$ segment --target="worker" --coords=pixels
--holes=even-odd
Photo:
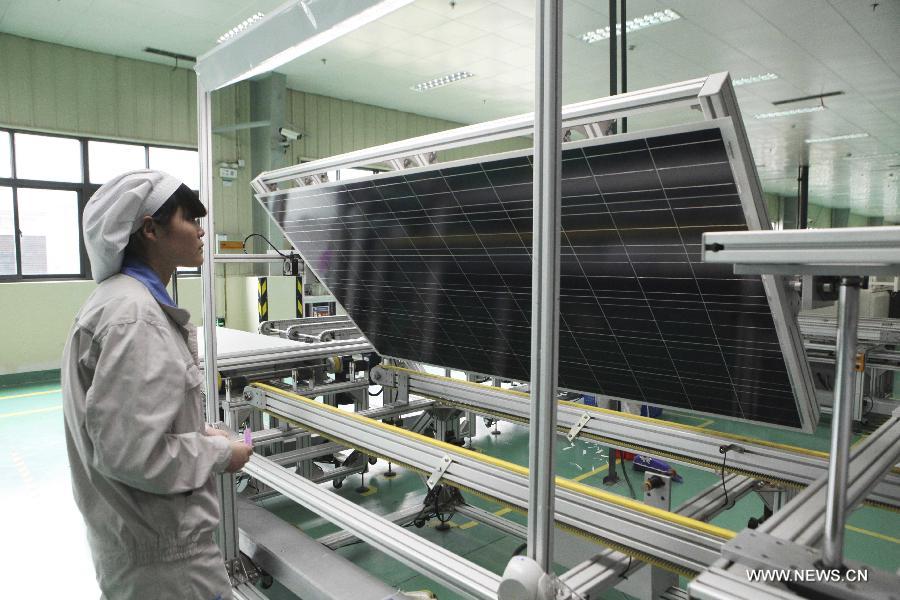
[[[83,217],[84,238],[94,280],[99,284],[79,311],[64,350],[61,374],[67,448],[75,499],[84,518],[102,600],[136,599],[227,600],[233,596],[223,557],[212,536],[221,518],[214,474],[239,471],[249,459],[253,448],[206,424],[203,414],[203,381],[198,360],[196,327],[189,322],[189,312],[175,305],[165,288],[177,266],[200,267],[204,232],[197,220],[207,212],[195,193],[173,176],[158,171],[142,170],[121,174],[100,187],[85,206]]]

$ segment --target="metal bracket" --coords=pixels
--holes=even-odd
[[[246,387],[243,392],[243,398],[249,403],[256,408],[262,410],[267,409],[267,397],[265,391],[251,387]]]
[[[577,436],[586,425],[593,416],[588,413],[584,413],[579,420],[579,421],[572,426],[566,436],[569,442],[572,442],[576,436]]]
[[[397,376],[397,392],[396,403],[401,404],[409,404],[409,376],[405,373],[399,373]]]
[[[259,579],[261,575],[260,571],[250,558],[241,553],[238,557],[225,563],[227,573],[233,587],[243,584],[255,584]]]
[[[429,477],[426,483],[429,489],[433,489],[438,482],[442,477],[453,461],[452,457],[446,454],[442,459],[438,466]]]
[[[393,372],[386,370],[380,366],[375,366],[369,370],[369,375],[373,384],[378,385],[392,387],[395,385]]]
[[[811,591],[818,597],[851,599],[856,600],[889,600],[896,597],[896,579],[891,575],[858,563],[852,564],[848,561],[843,574],[866,572],[868,579],[855,581],[850,577],[841,577],[840,570],[824,568],[820,563],[820,551],[797,543],[754,530],[745,529],[722,547],[722,557],[754,569],[787,571],[793,574],[817,571],[827,576],[811,576],[808,581],[791,581],[790,587]]]
[[[393,170],[402,170],[410,168],[422,167],[427,166],[436,162],[436,151],[415,154],[407,157],[391,159],[388,161]]]

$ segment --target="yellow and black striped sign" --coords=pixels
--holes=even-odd
[[[267,277],[258,277],[258,308],[259,322],[261,322],[269,320],[268,301]]]
[[[303,291],[302,276],[296,276],[296,317],[301,319],[304,315],[303,298]]]

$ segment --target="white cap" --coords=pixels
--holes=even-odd
[[[87,203],[83,215],[83,228],[85,244],[91,265],[93,279],[99,283],[120,271],[129,237],[139,229],[145,216],[152,216],[178,188],[182,182],[169,174],[160,171],[138,170],[124,173],[110,180],[100,187]]]

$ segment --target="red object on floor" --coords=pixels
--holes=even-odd
[[[634,453],[618,450],[616,450],[616,459],[620,459],[624,462],[625,461],[632,461],[635,455]]]

